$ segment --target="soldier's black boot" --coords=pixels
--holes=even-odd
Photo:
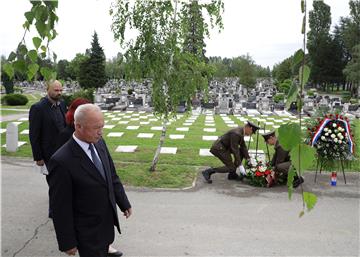
[[[231,180],[241,180],[240,176],[235,172],[229,172],[228,175],[228,179]]]
[[[301,177],[297,176],[294,176],[293,184],[293,188],[297,188],[298,186],[304,182],[304,181],[303,177],[299,176]]]
[[[202,174],[206,182],[210,184],[212,183],[211,176],[214,172],[215,173],[213,169],[212,168],[208,168],[210,169],[207,169],[203,171],[202,170]]]

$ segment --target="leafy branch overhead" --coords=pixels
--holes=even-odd
[[[8,57],[8,62],[4,64],[4,71],[10,79],[14,79],[18,75],[22,75],[26,76],[27,80],[32,80],[38,72],[47,80],[51,79],[56,77],[56,73],[47,67],[40,67],[39,63],[39,59],[43,59],[47,57],[56,60],[56,54],[51,52],[49,48],[49,43],[56,38],[57,32],[55,29],[55,25],[58,21],[58,17],[56,14],[56,10],[58,6],[58,0],[48,1],[42,0],[40,1],[30,1],[33,7],[28,11],[24,13],[25,21],[23,25],[24,31],[23,37],[18,45],[16,50],[11,52]],[[31,26],[35,26],[38,36],[33,37],[31,42],[33,46],[31,48],[25,41],[26,33],[31,30]]]
[[[152,88],[152,97],[155,113],[167,115],[175,112],[177,105],[184,100],[190,108],[190,101],[196,90],[206,90],[212,72],[206,62],[204,36],[208,37],[210,28],[218,27],[220,30],[223,26],[221,15],[224,8],[222,1],[217,0],[201,3],[197,1],[144,1],[116,0],[109,11],[113,18],[112,28],[115,39],[119,40],[121,46],[126,48],[125,57],[129,67],[126,72],[126,78],[135,80],[150,79]],[[127,39],[126,36],[132,33],[137,34],[136,38]]]
[[[297,171],[299,176],[301,176],[302,172],[312,166],[315,159],[315,149],[304,143],[305,141],[303,137],[302,126],[302,117],[303,89],[309,79],[311,71],[308,65],[306,65],[305,53],[306,45],[306,0],[301,0],[301,12],[304,13],[301,31],[303,35],[303,49],[299,49],[294,55],[292,61],[292,65],[295,67],[300,65],[298,74],[293,79],[291,87],[288,94],[286,106],[289,107],[292,102],[297,102],[297,110],[299,114],[299,124],[289,124],[282,125],[279,129],[279,139],[280,143],[290,154],[292,163],[292,167],[289,171],[288,176],[288,191],[290,200],[293,192],[292,182]],[[301,185],[303,204],[303,209],[300,213],[300,217],[304,215],[305,206],[309,212],[315,205],[317,200],[316,195],[312,193],[303,191],[302,185]]]

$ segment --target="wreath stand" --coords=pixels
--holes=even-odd
[[[317,163],[315,176],[314,181],[315,184],[316,182],[317,176],[318,170],[321,175],[322,168],[324,167],[324,166],[328,161],[322,158],[318,158]],[[345,185],[346,183],[346,178],[344,170],[344,166],[343,159],[340,159],[340,164],[338,168],[340,169],[340,167],[343,174]]]

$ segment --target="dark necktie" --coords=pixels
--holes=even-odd
[[[94,150],[94,148],[93,144],[89,144],[89,149],[91,152],[92,160],[97,169],[101,175],[104,179],[105,180],[106,180],[105,176],[105,172],[102,164],[100,159],[99,158],[96,154]]]

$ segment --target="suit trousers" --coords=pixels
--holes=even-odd
[[[78,249],[78,250],[80,257],[107,257],[108,250],[108,246],[103,247],[100,249],[96,250],[90,249],[79,244]]]
[[[213,171],[216,173],[225,173],[236,172],[236,168],[231,155],[230,151],[228,151],[220,150],[216,148],[212,148],[211,147],[210,152],[214,155],[219,159],[220,159],[225,166],[221,167],[213,168]]]

